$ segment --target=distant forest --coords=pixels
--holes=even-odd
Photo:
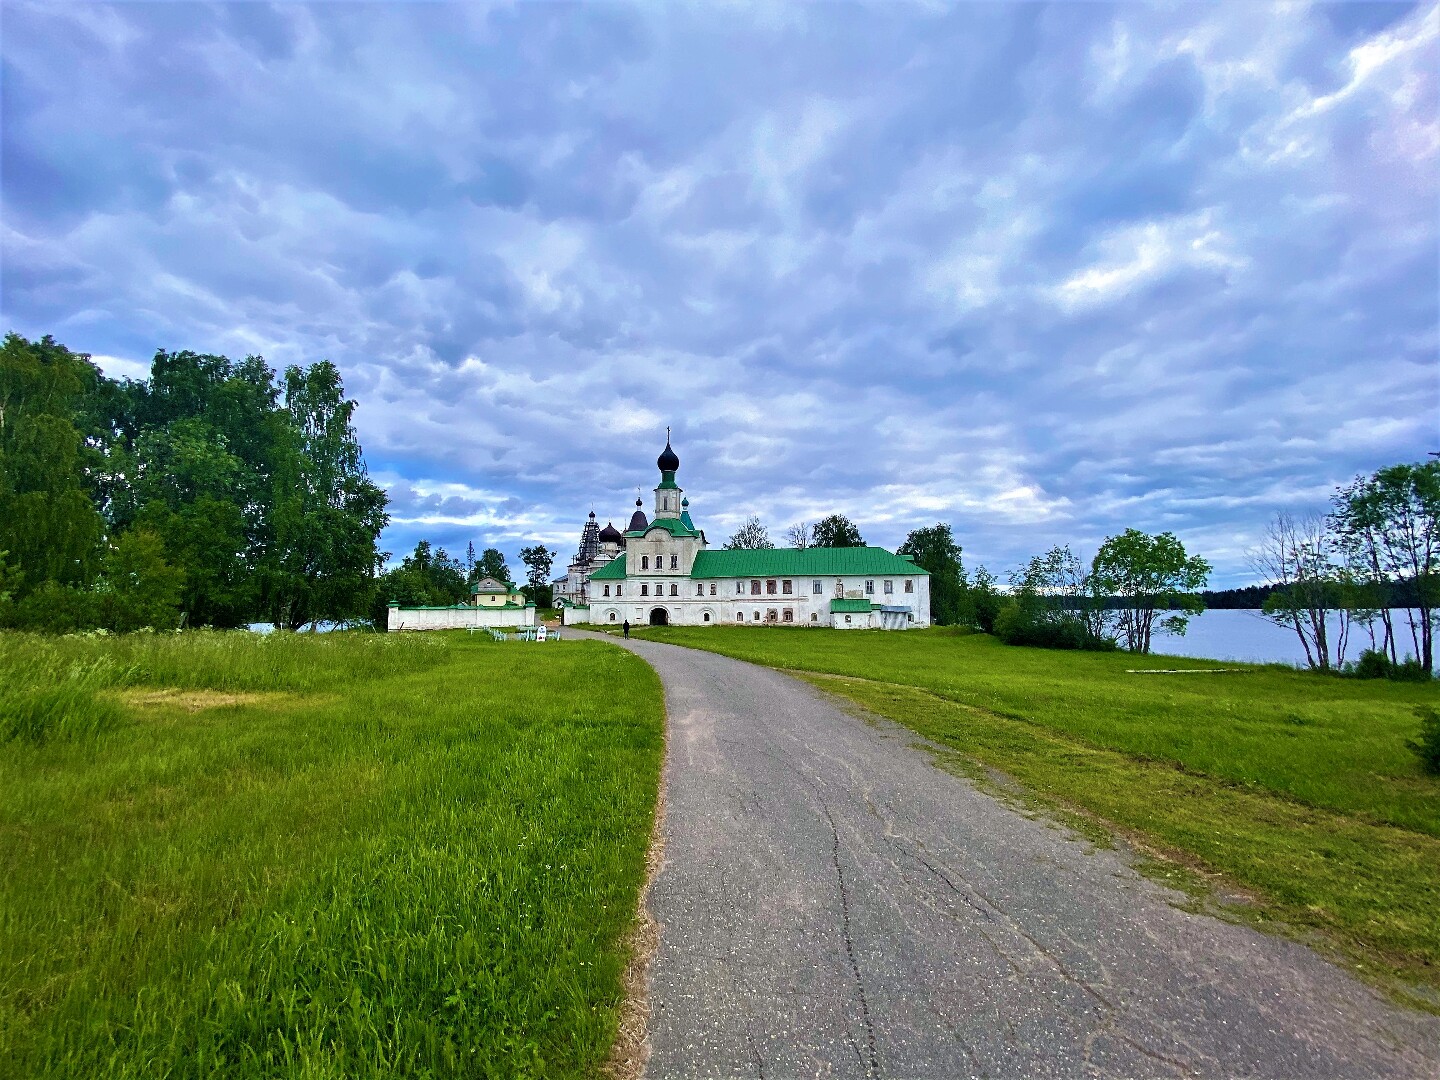
[[[1272,593],[1276,592],[1280,586],[1255,585],[1232,589],[1213,591],[1207,590],[1201,593],[1206,608],[1215,610],[1236,609],[1260,609]],[[1374,586],[1384,600],[1383,607],[1394,609],[1420,607],[1419,587],[1413,578],[1399,581],[1383,582]]]

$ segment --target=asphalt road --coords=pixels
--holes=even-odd
[[[1357,1077],[1440,1077],[1440,1018],[1397,1007],[1303,946],[1175,907],[1183,898],[1141,877],[1114,851],[1096,848],[1052,824],[1027,817],[941,769],[898,726],[868,724],[837,709],[812,688],[777,672],[703,652],[634,639],[625,644],[655,667],[664,684],[670,721],[664,861],[649,898],[662,938],[651,968],[650,1077]]]

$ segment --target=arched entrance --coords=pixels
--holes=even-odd
[[[653,626],[663,626],[668,625],[668,610],[658,607],[651,610],[649,614],[649,624]]]

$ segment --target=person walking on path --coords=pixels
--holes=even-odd
[[[622,622],[622,629],[624,638],[629,639],[630,625],[628,618]]]

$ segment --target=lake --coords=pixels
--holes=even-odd
[[[1156,654],[1253,662],[1279,662],[1303,666],[1305,662],[1303,647],[1293,629],[1281,628],[1255,610],[1215,609],[1191,619],[1185,637],[1156,634],[1152,642],[1152,652]],[[1405,611],[1395,609],[1391,614],[1401,655],[1414,655]],[[1364,627],[1352,627],[1346,660],[1354,660],[1363,649],[1371,647],[1369,637]],[[1336,633],[1337,621],[1331,620],[1330,633]]]

